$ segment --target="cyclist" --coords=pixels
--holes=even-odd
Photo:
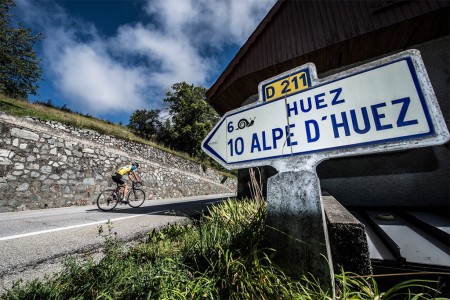
[[[115,183],[120,184],[124,186],[124,192],[123,196],[127,195],[128,188],[128,184],[124,180],[123,176],[127,174],[129,179],[129,180],[134,181],[141,182],[141,180],[136,171],[136,170],[139,166],[139,163],[135,161],[130,165],[128,165],[120,167],[112,177],[112,179]]]

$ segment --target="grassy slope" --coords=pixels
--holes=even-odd
[[[25,117],[33,117],[49,121],[56,121],[68,125],[80,128],[91,129],[101,133],[106,134],[127,140],[151,146],[193,162],[210,167],[212,166],[207,162],[193,158],[186,154],[174,151],[151,141],[143,139],[130,132],[127,127],[119,125],[99,119],[65,111],[39,104],[12,99],[0,94],[0,111],[1,111],[14,116]],[[221,170],[219,171],[230,178],[235,176]]]

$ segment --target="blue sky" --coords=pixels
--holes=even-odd
[[[16,0],[15,21],[44,34],[46,38],[36,46],[36,51],[42,60],[43,74],[38,96],[30,96],[31,101],[50,101],[57,106],[65,105],[72,110],[117,122],[128,123],[131,113],[138,109],[163,109],[164,94],[173,83],[184,81],[209,88],[215,81],[276,1],[272,0]]]

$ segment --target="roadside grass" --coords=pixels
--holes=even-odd
[[[266,247],[264,242],[265,220],[265,205],[263,201],[243,200],[228,200],[222,204],[212,207],[203,218],[192,225],[184,226],[171,225],[160,231],[152,230],[144,241],[133,247],[127,247],[114,237],[113,224],[109,224],[105,235],[104,257],[98,262],[91,261],[80,263],[72,259],[67,261],[63,271],[51,277],[25,284],[19,282],[9,291],[0,297],[0,299],[244,299],[332,299],[328,292],[322,289],[313,277],[305,276],[298,280],[289,277],[272,262],[277,251]],[[432,299],[437,290],[429,287],[430,282],[421,280],[407,281],[383,292],[378,289],[376,282],[373,278],[359,278],[348,273],[343,272],[335,276],[337,287],[337,299]],[[413,288],[421,292],[410,292]]]
[[[207,160],[202,160],[188,155],[184,153],[178,152],[152,141],[144,139],[134,134],[126,127],[96,118],[68,111],[42,104],[29,102],[25,100],[19,100],[10,98],[0,94],[0,110],[7,114],[19,117],[30,117],[48,121],[55,121],[60,123],[78,128],[89,129],[105,134],[117,137],[126,140],[148,145],[190,161],[197,163],[205,167],[209,167],[217,170],[223,175],[229,177],[235,177],[235,175],[231,174],[223,169],[219,169],[218,166],[213,165]]]
[[[33,103],[23,100],[12,99],[0,94],[0,110],[8,114],[20,117],[31,117],[49,121],[54,121],[79,128],[92,129],[104,134],[109,134],[117,136],[127,140],[131,140],[139,142],[142,142],[142,140],[129,131],[126,127],[118,125],[95,118],[62,110],[57,108],[37,103]],[[155,145],[152,143],[147,141],[151,146]]]

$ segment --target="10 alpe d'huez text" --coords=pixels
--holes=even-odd
[[[395,128],[417,125],[419,120],[412,118],[408,120],[407,116],[411,101],[409,97],[388,100],[357,108],[324,115],[318,118],[308,118],[308,114],[314,111],[318,112],[322,110],[325,112],[329,107],[336,107],[335,111],[339,111],[338,106],[346,103],[344,88],[339,87],[334,89],[286,103],[286,110],[289,121],[287,126],[252,133],[250,140],[245,140],[241,137],[232,138],[228,140],[229,156],[241,155],[245,153],[255,153],[277,149],[287,146],[298,146],[300,142],[309,144],[318,142],[322,137],[338,139],[345,137],[370,134],[372,132],[386,131]],[[303,136],[296,136],[295,132],[297,127],[302,127],[304,131]],[[332,131],[323,136],[322,131]],[[389,113],[394,115],[388,117]],[[393,122],[387,120],[394,120]]]

